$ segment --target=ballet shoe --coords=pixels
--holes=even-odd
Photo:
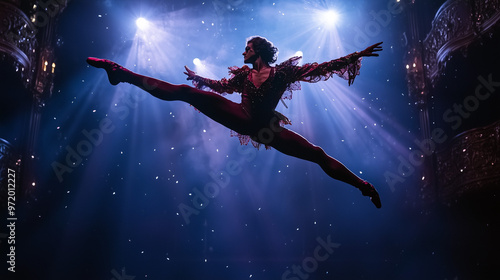
[[[368,183],[369,182],[364,181],[362,186],[360,187],[359,188],[362,193],[363,196],[368,196],[372,202],[377,208],[381,208],[381,201],[378,193],[372,184]]]
[[[109,60],[104,59],[100,59],[92,57],[88,57],[90,58],[87,58],[87,63],[92,66],[97,68],[101,68],[105,70],[107,73],[109,82],[113,85],[117,85],[118,83],[126,81],[125,80],[125,74],[126,72],[130,72],[129,70],[114,62]]]

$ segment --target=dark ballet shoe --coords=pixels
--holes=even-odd
[[[360,191],[361,191],[363,196],[368,196],[372,202],[377,208],[381,208],[381,201],[378,193],[372,184],[369,183],[365,181],[361,187],[359,187]]]
[[[88,58],[87,59],[87,63],[92,66],[98,68],[100,68],[104,69],[107,73],[109,82],[113,85],[117,85],[118,83],[126,81],[125,80],[125,76],[126,72],[129,72],[129,70],[114,62],[109,60],[90,57]]]

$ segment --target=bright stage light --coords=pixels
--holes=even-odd
[[[142,30],[147,29],[148,25],[149,27],[149,22],[144,18],[141,17],[137,19],[136,22],[137,27]]]
[[[303,57],[303,52],[302,51],[298,51],[293,55],[296,56]]]
[[[318,11],[317,17],[321,24],[328,28],[329,27],[335,27],[339,21],[340,17],[340,15],[337,11],[333,10],[326,10],[322,11]]]
[[[196,66],[201,66],[202,64],[200,59],[199,58],[195,58],[194,60],[193,58],[193,64]]]

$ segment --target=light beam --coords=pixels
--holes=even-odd
[[[195,58],[194,60],[193,58],[193,64],[196,66],[202,66],[201,60],[199,58]]]
[[[335,27],[338,23],[340,19],[340,15],[336,10],[331,9],[327,10],[317,11],[317,18],[322,25],[326,28],[330,28]]]
[[[139,29],[144,30],[148,28],[149,24],[149,23],[145,18],[141,17],[140,17],[136,20],[136,24]]]

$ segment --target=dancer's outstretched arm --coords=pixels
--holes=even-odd
[[[200,76],[186,66],[185,65],[186,72],[183,73],[188,76],[186,80],[192,80],[196,88],[203,89],[208,88],[216,92],[221,94],[228,93],[230,94],[236,92],[242,92],[243,88],[242,75],[236,75],[232,78],[228,79],[223,78],[223,79],[219,81],[206,78]]]
[[[375,56],[379,56],[379,54],[374,52],[378,52],[383,50],[381,46],[383,42],[380,42],[373,45],[358,53],[360,57],[367,56],[365,57]]]
[[[353,83],[356,76],[359,75],[359,70],[361,66],[361,58],[364,57],[379,56],[378,52],[382,50],[381,46],[382,42],[373,45],[360,52],[352,53],[343,57],[319,64],[315,63],[305,65],[294,69],[294,73],[290,76],[295,77],[296,81],[315,82],[328,79],[330,77],[335,74],[349,81],[349,86]]]
[[[337,70],[341,69],[347,65],[345,64],[350,64],[355,62],[359,59],[363,57],[375,57],[379,56],[379,54],[375,52],[383,51],[382,50],[381,44],[384,42],[380,42],[371,46],[360,52],[355,52],[348,55],[344,57],[327,62],[327,69],[330,71]]]

